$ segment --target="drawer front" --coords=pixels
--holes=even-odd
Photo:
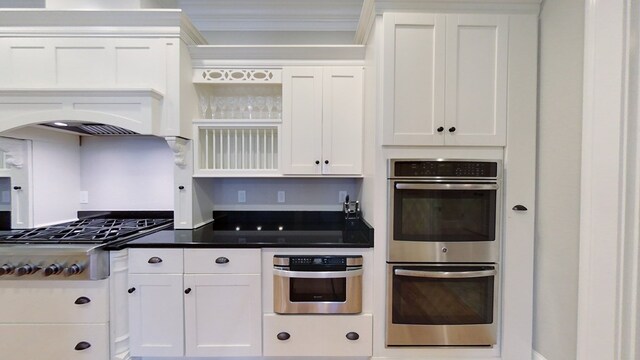
[[[172,273],[174,274],[183,272],[183,249],[129,249],[129,273],[153,274],[166,273]]]
[[[185,258],[185,273],[218,274],[260,274],[261,270],[261,249],[185,249],[184,260]]]
[[[64,323],[105,323],[109,321],[109,292],[108,279],[98,281],[6,281],[0,283],[0,323]]]
[[[0,324],[0,358],[5,359],[74,360],[109,360],[109,339],[108,324],[80,325],[46,324],[10,324]]]
[[[372,316],[368,314],[351,316],[347,315],[308,316],[302,315],[284,315],[268,314],[264,315],[263,350],[263,356],[372,356]]]

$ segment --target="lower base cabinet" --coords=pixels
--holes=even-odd
[[[273,356],[305,357],[310,356],[372,356],[372,314],[354,315],[288,315],[266,314],[263,319],[263,353],[264,357]]]
[[[0,338],[6,341],[0,341],[0,359],[76,360],[109,360],[109,324],[0,324]]]

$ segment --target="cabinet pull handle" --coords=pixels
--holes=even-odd
[[[283,341],[288,340],[290,338],[290,334],[286,332],[281,332],[277,334],[277,339]]]
[[[444,127],[441,126],[437,128],[437,132],[441,133],[442,132],[444,131]]]
[[[20,190],[23,188],[20,186],[14,186],[13,189],[16,190]]]
[[[228,258],[224,257],[218,257],[215,261],[216,264],[225,264],[230,262],[230,260]]]
[[[87,342],[83,341],[82,341],[77,344],[76,345],[74,348],[76,351],[80,351],[85,350],[91,347],[91,344]]]
[[[317,160],[315,162],[316,165],[320,164],[320,162],[321,161]]]
[[[178,187],[179,190],[184,190],[185,188],[185,187],[181,185],[181,186]]]
[[[349,340],[354,341],[359,339],[359,334],[356,332],[350,332],[346,334],[346,338]]]
[[[157,257],[153,256],[155,257],[151,257],[148,261],[149,264],[155,264],[162,263],[163,260],[161,258]]]
[[[456,131],[456,128],[455,127],[451,127],[447,130],[452,133]]]
[[[133,293],[136,289],[135,287],[132,287],[127,290],[129,294]]]
[[[188,289],[185,289],[184,293],[187,294],[188,294],[193,290],[190,288],[186,288]]]
[[[91,300],[87,297],[84,296],[77,298],[74,303],[78,305],[83,305],[91,302]]]
[[[518,204],[519,205],[515,205],[512,209],[512,210],[517,211],[526,211],[528,210],[527,207],[526,207],[522,205]]]

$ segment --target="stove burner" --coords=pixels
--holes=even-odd
[[[99,244],[108,242],[144,230],[153,228],[170,223],[172,219],[82,219],[71,222],[58,224],[47,227],[35,228],[12,233],[13,234],[0,236],[0,243],[37,243],[60,244]]]

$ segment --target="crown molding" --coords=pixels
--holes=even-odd
[[[320,1],[310,0],[217,0],[213,2],[209,0],[179,0],[179,5],[200,31],[355,31],[358,21],[361,8],[362,0],[326,0]]]
[[[245,46],[214,46],[189,46],[193,68],[208,68],[218,66],[227,67],[242,66],[263,66],[278,67],[288,65],[360,65],[364,64],[365,47],[361,45],[277,45],[273,46],[267,45]]]
[[[0,36],[7,37],[58,37],[63,36],[86,37],[181,37],[188,44],[193,45],[206,44],[206,41],[180,9],[104,10],[60,10],[38,9],[1,9],[0,14]]]
[[[357,29],[355,35],[354,39],[354,43],[359,45],[366,44],[371,30],[374,24],[376,15],[376,11],[375,0],[364,0]]]

